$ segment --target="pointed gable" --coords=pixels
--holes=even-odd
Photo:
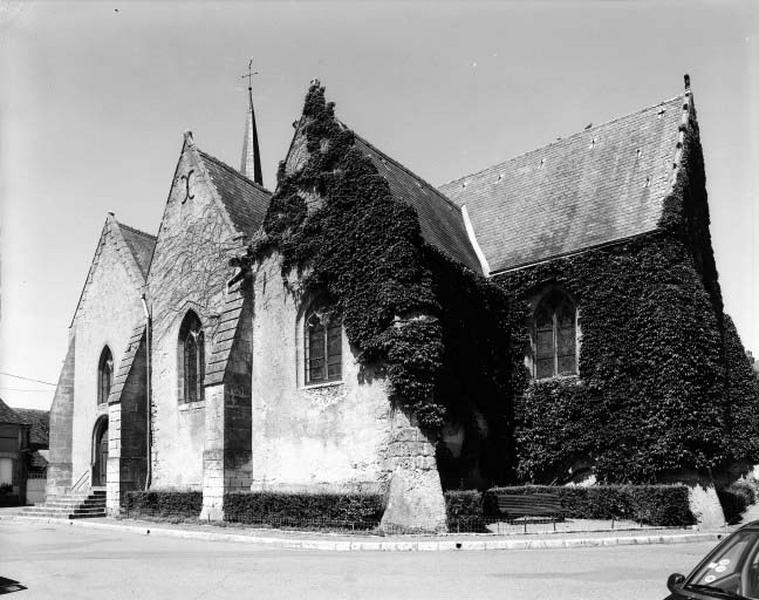
[[[386,180],[395,199],[412,206],[418,215],[422,236],[426,242],[462,264],[479,273],[481,269],[479,261],[468,237],[461,209],[424,180],[356,134],[355,139],[357,148],[371,160],[380,175]]]
[[[580,132],[538,149],[443,185],[439,190],[460,206],[466,206],[478,241],[493,271],[510,269],[652,231],[657,228],[662,212],[664,198],[669,194],[674,179],[681,122],[688,104],[686,95],[679,97]]]
[[[110,246],[117,258],[117,264],[121,263],[133,288],[137,294],[145,283],[150,259],[155,243],[155,237],[125,225],[120,224],[113,213],[108,213],[84,284],[72,320],[72,324],[78,314],[106,247]]]

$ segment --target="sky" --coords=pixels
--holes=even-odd
[[[272,189],[277,163],[284,157],[310,81],[318,77],[341,118],[365,138],[436,186],[581,130],[681,94],[684,73],[690,74],[704,147],[713,244],[727,313],[733,316],[745,346],[759,355],[759,122],[759,4],[751,1],[434,3],[300,2],[0,2],[0,395],[10,406],[49,408],[55,387],[17,377],[56,383],[65,354],[69,327],[107,212],[113,211],[119,221],[156,234],[186,128],[192,130],[197,146],[234,166],[239,166],[247,98],[246,83],[241,78],[251,57],[258,72],[253,83],[265,182]]]

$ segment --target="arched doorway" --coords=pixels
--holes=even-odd
[[[96,423],[94,428],[93,435],[92,485],[94,487],[105,486],[107,479],[108,445],[108,417],[101,417]]]

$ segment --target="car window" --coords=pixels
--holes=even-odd
[[[753,600],[759,600],[759,541],[753,544],[749,558],[748,567],[744,569],[743,595]]]
[[[696,571],[688,581],[688,585],[703,585],[718,588],[737,593],[741,593],[741,570],[745,560],[746,551],[753,548],[756,544],[757,538],[756,534],[748,532],[737,532],[720,547],[701,568]]]

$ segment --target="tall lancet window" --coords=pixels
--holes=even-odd
[[[183,320],[180,327],[178,344],[179,398],[180,402],[195,402],[204,399],[203,387],[205,360],[204,353],[204,337],[201,323],[195,312],[189,311]]]
[[[337,316],[332,308],[321,304],[308,310],[304,322],[305,364],[305,384],[313,384],[334,381],[339,381],[342,377],[342,320]]]
[[[111,352],[107,345],[102,350],[100,357],[98,368],[98,390],[97,401],[98,405],[107,403],[112,384],[113,376],[113,360]]]
[[[569,297],[561,291],[553,290],[541,299],[536,308],[533,320],[533,375],[538,379],[561,375],[577,375],[577,346],[576,323],[576,306]]]

